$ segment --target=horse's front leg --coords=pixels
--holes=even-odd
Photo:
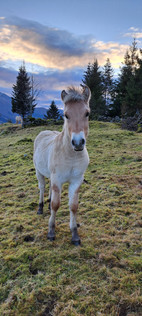
[[[55,239],[55,223],[56,213],[60,205],[60,201],[61,189],[60,185],[55,184],[55,182],[53,185],[51,181],[51,183],[51,205],[50,203],[51,209],[51,215],[49,221],[49,227],[48,234],[47,236],[50,241],[56,240]]]
[[[69,187],[69,199],[70,217],[70,227],[72,235],[72,239],[71,241],[75,246],[80,245],[81,241],[80,240],[79,234],[78,236],[77,225],[76,218],[78,206],[78,196],[79,190],[81,183],[77,184],[73,183],[73,184],[71,183]]]

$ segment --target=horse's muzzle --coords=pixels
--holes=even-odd
[[[83,150],[85,145],[85,141],[84,132],[79,132],[81,133],[72,133],[72,138],[71,142],[72,146],[75,151],[81,151]]]

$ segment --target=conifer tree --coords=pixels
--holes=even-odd
[[[17,113],[22,116],[22,117],[24,121],[25,117],[34,112],[34,108],[36,105],[34,97],[32,96],[31,89],[31,85],[30,78],[27,73],[25,67],[25,65],[23,65],[19,68],[19,72],[17,76],[16,83],[17,84],[13,85],[12,98],[12,111],[13,113]]]
[[[139,56],[137,58],[138,68],[137,66],[135,78],[136,82],[137,91],[136,92],[137,106],[137,110],[141,115],[142,116],[142,49],[140,49],[139,54]]]
[[[46,119],[52,119],[57,120],[59,118],[60,114],[58,109],[54,101],[52,101],[50,106],[48,110],[47,109],[47,114],[43,117]]]
[[[122,117],[132,116],[136,113],[137,109],[137,91],[136,76],[138,64],[138,56],[136,44],[136,41],[134,40],[130,48],[126,52],[125,56],[124,57],[124,64],[122,68],[121,69],[121,73],[120,73],[118,82],[115,103],[120,104]]]
[[[102,74],[99,68],[97,59],[96,59],[92,65],[88,64],[87,70],[84,74],[83,83],[86,85],[88,85],[91,91],[91,96],[90,105],[91,111],[90,118],[92,119],[96,119],[100,116],[98,115],[104,115],[105,113],[105,103],[103,95],[103,79]]]
[[[110,104],[111,104],[113,95],[113,71],[110,60],[108,59],[110,58],[107,58],[106,63],[104,66],[103,71],[103,80],[104,90],[105,104],[107,108]]]
[[[90,62],[87,67],[87,69],[84,73],[84,79],[82,80],[84,84],[88,86],[90,88],[91,92],[93,91],[93,87],[92,72],[92,66]]]

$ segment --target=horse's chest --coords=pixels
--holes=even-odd
[[[76,178],[82,177],[82,175],[84,172],[84,168],[81,168],[83,167],[79,165],[77,166],[64,166],[64,168],[62,169],[60,169],[60,178],[62,183],[69,182],[73,179]]]
[[[83,170],[78,167],[79,168],[73,167],[70,172],[70,176],[73,177],[78,177],[81,173],[82,175]]]
[[[61,173],[60,174],[60,178],[62,183],[69,182],[70,182],[72,178],[75,178],[81,176],[82,173],[78,171],[80,170],[78,170],[73,168],[72,170],[65,170]]]

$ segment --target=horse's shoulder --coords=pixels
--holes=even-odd
[[[54,140],[59,133],[60,135],[60,133],[56,131],[46,130],[47,131],[43,131],[38,134],[35,140],[34,144],[34,148],[38,147],[36,146],[44,147],[52,143],[53,143]]]

